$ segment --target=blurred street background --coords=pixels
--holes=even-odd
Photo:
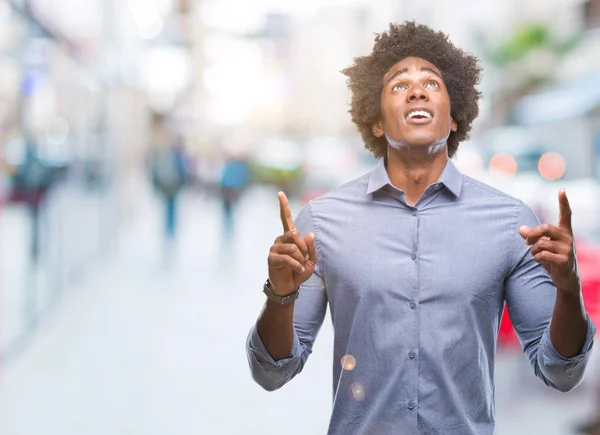
[[[314,434],[326,434],[331,405],[332,326],[327,319],[304,372],[279,392],[265,393],[250,378],[244,347],[247,334],[262,306],[268,248],[281,232],[276,191],[286,191],[295,214],[307,200],[371,170],[376,162],[361,142],[347,112],[350,95],[340,70],[371,50],[374,34],[386,30],[389,23],[413,19],[448,33],[452,42],[479,57],[484,67],[481,110],[470,140],[460,145],[455,162],[462,172],[526,201],[544,221],[557,223],[559,189],[565,186],[571,202],[586,306],[600,327],[600,0],[371,0],[305,1],[273,0],[0,0],[0,434],[5,435]],[[505,315],[498,344],[496,374],[497,434],[571,435],[600,417],[600,358],[594,352],[588,376],[579,388],[568,394],[555,393],[534,377]]]

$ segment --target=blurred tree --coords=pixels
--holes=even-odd
[[[549,26],[545,24],[535,23],[519,27],[503,41],[496,45],[488,45],[487,56],[499,67],[507,66],[510,62],[527,61],[527,57],[533,52],[537,50],[547,50],[555,54],[560,55],[568,52],[575,47],[580,38],[580,35],[576,35],[562,39],[558,39],[552,32]]]
[[[578,44],[582,38],[582,33],[578,33],[568,36],[559,36],[548,23],[526,23],[518,26],[504,38],[500,40],[484,33],[478,35],[484,60],[493,67],[500,78],[491,100],[492,106],[492,123],[497,124],[506,124],[509,120],[509,111],[516,101],[522,97],[556,81],[556,73],[561,62]]]

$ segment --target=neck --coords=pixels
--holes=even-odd
[[[406,199],[409,204],[413,206],[417,202],[429,185],[438,181],[448,161],[447,148],[444,146],[437,152],[433,154],[428,153],[421,156],[415,154],[413,150],[398,150],[388,146],[387,154],[386,169],[391,182],[395,187],[404,191],[406,195]]]

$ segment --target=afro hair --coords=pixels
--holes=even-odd
[[[348,77],[347,83],[352,95],[349,113],[353,122],[357,125],[367,148],[378,158],[386,156],[387,144],[385,137],[376,137],[372,131],[373,125],[381,119],[381,95],[383,87],[383,78],[390,68],[403,59],[410,57],[417,57],[428,61],[439,69],[449,94],[451,109],[451,115],[457,125],[457,130],[450,133],[447,143],[449,157],[454,155],[460,142],[468,138],[473,122],[479,113],[478,101],[481,95],[475,86],[479,83],[481,70],[477,58],[452,44],[444,33],[435,31],[429,27],[406,21],[403,25],[390,24],[389,31],[376,35],[374,46],[371,55],[354,58],[354,64],[341,72]]]

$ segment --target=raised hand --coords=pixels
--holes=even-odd
[[[519,233],[531,247],[531,252],[538,263],[542,264],[550,274],[553,281],[558,289],[578,294],[580,290],[580,281],[578,272],[575,247],[571,221],[572,212],[564,189],[560,189],[559,194],[559,201],[560,215],[558,225],[555,226],[545,223],[532,228],[525,226],[519,227]]]
[[[280,206],[280,215],[284,233],[275,239],[274,243],[271,247],[268,259],[269,277],[275,292],[280,295],[286,295],[292,293],[298,289],[300,285],[308,279],[314,271],[318,258],[315,246],[315,235],[310,233],[303,237],[295,227],[289,203],[285,193],[279,191],[278,195]]]

